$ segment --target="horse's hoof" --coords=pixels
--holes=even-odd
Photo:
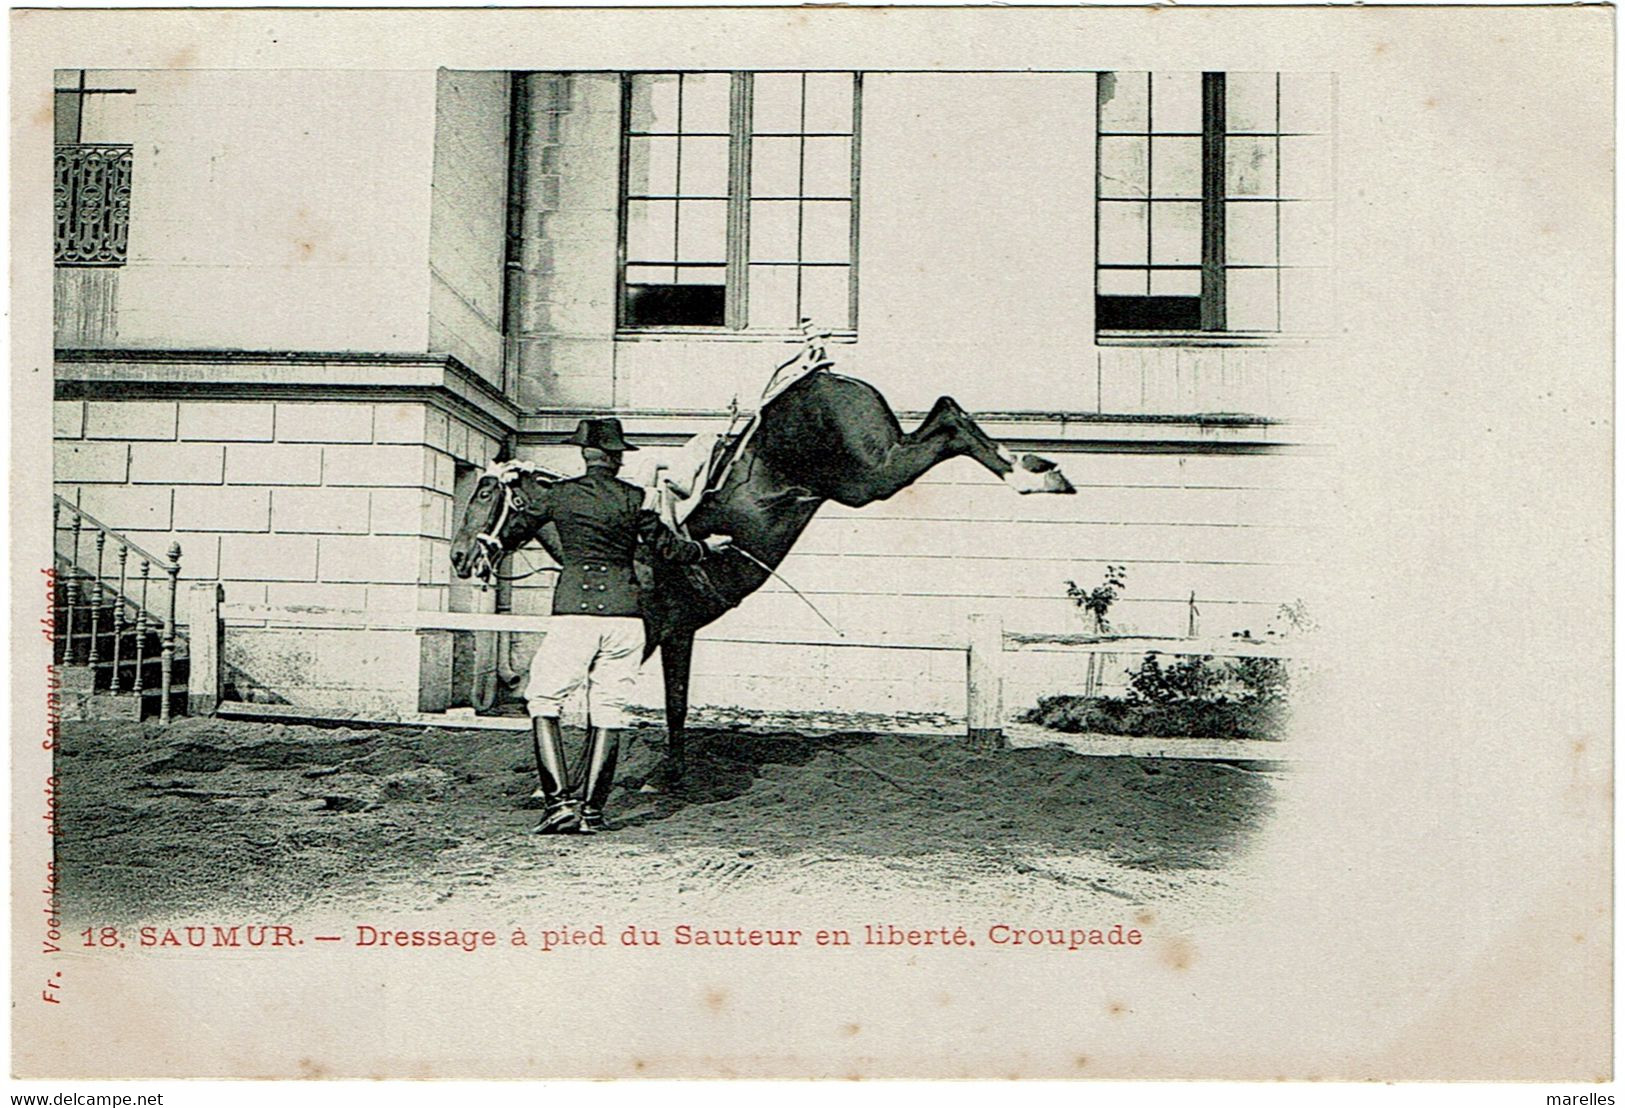
[[[1041,490],[1046,493],[1063,494],[1076,494],[1076,489],[1064,475],[1060,469],[1056,468],[1043,474],[1044,483],[1045,487]]]
[[[683,786],[684,764],[667,760],[660,763],[638,788],[638,792],[648,794],[665,794],[679,792]]]
[[[1010,473],[1004,477],[1005,482],[1020,494],[1051,493],[1070,494],[1076,491],[1055,463],[1047,459],[1027,453],[1017,460]]]

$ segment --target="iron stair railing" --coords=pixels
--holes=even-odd
[[[129,692],[139,700],[146,692],[147,669],[154,656],[148,653],[155,635],[160,687],[159,722],[170,722],[175,662],[185,636],[178,633],[175,619],[182,548],[178,542],[170,545],[167,558],[160,559],[86,513],[76,504],[57,494],[53,503],[53,534],[59,586],[55,625],[55,660],[61,664],[90,666],[97,682],[106,671],[108,688],[116,695]]]

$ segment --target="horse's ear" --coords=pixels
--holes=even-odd
[[[501,463],[513,460],[516,454],[516,435],[510,434],[504,437],[495,454],[491,459],[493,463]]]

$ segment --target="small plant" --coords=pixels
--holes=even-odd
[[[1318,630],[1318,624],[1309,613],[1306,602],[1300,598],[1292,603],[1280,605],[1273,623],[1286,626],[1278,630],[1272,627],[1268,634],[1277,634],[1284,637],[1290,634],[1309,634]]]
[[[1126,578],[1126,567],[1118,565],[1107,565],[1103,584],[1092,589],[1086,588],[1071,580],[1067,581],[1067,596],[1092,617],[1093,629],[1098,633],[1105,633],[1110,626],[1106,618],[1107,614],[1124,589]]]
[[[1071,580],[1066,581],[1068,597],[1088,614],[1095,634],[1105,634],[1111,629],[1106,615],[1125,587],[1126,567],[1119,565],[1107,565],[1102,585],[1089,590]],[[1102,671],[1106,663],[1106,656],[1091,653],[1086,666],[1084,694],[1091,697],[1097,693]]]

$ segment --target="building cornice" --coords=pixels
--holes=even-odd
[[[993,439],[1013,449],[1073,452],[1220,453],[1262,453],[1315,448],[1326,443],[1324,429],[1315,424],[1234,413],[1154,414],[1116,414],[1085,412],[1037,412],[981,411],[970,414]],[[678,445],[699,432],[722,432],[731,423],[727,412],[671,409],[651,410],[623,409],[551,408],[527,412],[520,418],[518,442],[531,446],[562,445],[580,419],[615,414],[628,434],[649,445]],[[898,419],[906,428],[919,423],[928,414],[922,411],[898,411]]]
[[[451,355],[426,354],[283,351],[118,349],[58,349],[55,353],[55,393],[58,398],[273,399],[367,399],[428,402],[498,438],[512,434],[520,425],[521,411],[510,399]]]
[[[726,411],[698,409],[618,409],[554,407],[525,411],[451,355],[290,351],[118,349],[58,349],[55,356],[57,398],[270,399],[373,399],[427,402],[499,439],[514,433],[522,445],[539,446],[563,444],[581,418],[617,415],[629,433],[650,445],[679,445],[697,433],[724,431],[731,421]],[[1056,411],[1040,412],[990,410],[971,413],[989,436],[1014,449],[1077,452],[1216,453],[1264,453],[1318,447],[1326,442],[1324,429],[1311,422],[1282,420],[1243,413],[1141,414]],[[905,427],[917,424],[927,413],[903,410],[896,414]]]

